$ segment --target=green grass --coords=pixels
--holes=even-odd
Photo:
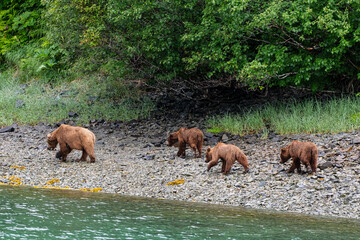
[[[220,129],[225,132],[242,135],[254,133],[261,133],[263,137],[266,137],[270,131],[280,134],[317,133],[330,133],[347,132],[360,128],[360,97],[351,96],[331,99],[325,102],[321,102],[316,100],[308,100],[300,102],[269,104],[260,109],[253,109],[242,114],[226,114],[222,116],[215,116],[208,120],[208,124],[211,129]]]
[[[154,106],[150,100],[146,98],[140,100],[140,95],[137,90],[126,87],[118,81],[111,81],[101,77],[95,76],[72,81],[60,81],[51,83],[45,83],[38,80],[28,81],[26,87],[10,72],[0,73],[0,125],[9,125],[14,123],[23,124],[35,124],[39,122],[45,122],[54,123],[69,118],[68,113],[75,112],[79,115],[73,119],[77,124],[87,123],[93,119],[104,119],[109,121],[120,120],[126,121],[143,117],[147,117],[154,108]],[[17,106],[16,101],[23,101],[25,104],[21,106]]]

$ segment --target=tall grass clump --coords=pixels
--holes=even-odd
[[[141,98],[138,90],[127,87],[123,87],[122,91],[123,95],[119,95],[119,81],[112,81],[96,76],[86,78],[72,81],[62,81],[51,83],[44,83],[40,81],[31,81],[23,84],[9,72],[0,74],[0,114],[0,125],[9,125],[14,123],[23,124],[35,124],[39,122],[45,122],[54,123],[65,119],[69,119],[69,112],[73,112],[77,115],[70,119],[77,123],[87,123],[91,120],[103,119],[108,121],[121,120],[126,121],[146,117],[150,114],[154,107],[151,101],[146,98]]]
[[[238,134],[240,135],[254,133],[259,131],[265,128],[265,124],[261,115],[260,111],[250,111],[243,115],[235,114],[226,114],[223,116],[215,116],[209,119],[208,124],[213,128],[208,130],[211,132],[216,132],[213,130],[218,130],[217,132],[230,132],[234,134]]]
[[[268,104],[255,110],[251,110],[247,111],[242,114],[226,114],[222,116],[215,116],[208,120],[208,124],[212,129],[217,128],[223,131],[241,135],[252,133],[261,133],[265,134],[271,131],[280,134],[298,134],[303,133],[307,134],[314,133],[329,133],[348,132],[360,128],[360,97],[352,96],[345,96],[347,97],[335,98],[322,102],[314,99],[301,101],[292,101],[288,103],[284,103]]]

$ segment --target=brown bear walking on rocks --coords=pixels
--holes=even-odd
[[[201,130],[200,130],[196,128],[187,129],[182,127],[176,132],[170,134],[168,138],[168,146],[173,146],[177,144],[178,142],[178,147],[179,149],[177,153],[177,156],[184,158],[185,156],[186,145],[187,143],[194,152],[195,156],[201,158],[202,154],[202,148],[204,140],[204,135]],[[198,152],[198,155],[196,155],[196,152]]]
[[[68,125],[61,124],[59,128],[47,135],[48,150],[54,150],[59,143],[60,147],[60,151],[56,155],[57,158],[61,158],[62,161],[65,162],[67,156],[73,149],[82,150],[82,154],[81,158],[76,161],[86,161],[88,154],[90,158],[90,162],[95,162],[94,148],[95,140],[95,136],[90,130],[80,127],[76,127]]]
[[[211,148],[209,146],[206,152],[206,158],[205,162],[209,162],[207,169],[208,172],[213,166],[214,166],[218,164],[218,162],[219,158],[222,162],[222,168],[221,172],[225,175],[227,175],[230,171],[232,166],[236,160],[244,167],[245,172],[249,172],[249,167],[248,163],[247,158],[245,155],[238,147],[231,144],[218,143],[215,147]]]
[[[301,169],[300,162],[304,164],[306,168],[311,167],[311,169],[310,173],[314,172],[315,174],[317,167],[317,162],[318,150],[315,144],[311,142],[300,142],[296,140],[293,141],[293,142],[284,148],[281,148],[281,152],[280,156],[281,160],[281,163],[284,163],[291,158],[294,159],[290,168],[287,172],[290,173],[294,172],[295,168],[297,168],[298,173],[301,173]]]

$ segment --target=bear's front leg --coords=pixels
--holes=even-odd
[[[72,149],[65,143],[59,143],[60,147],[60,149],[59,154],[56,155],[61,156],[61,161],[66,162],[66,158],[69,153],[70,153]]]
[[[235,161],[226,161],[226,167],[224,172],[223,173],[224,175],[228,175],[231,169],[233,164],[231,164]]]
[[[294,161],[293,159],[292,164],[290,168],[287,172],[288,173],[293,173],[296,167],[295,160]]]
[[[208,165],[207,170],[208,171],[214,166],[218,164],[218,160],[214,161],[213,159],[212,161],[210,161]]]
[[[221,158],[222,164],[222,168],[221,173],[224,173],[226,168],[226,161],[222,159]]]
[[[177,157],[178,156],[182,158],[186,158],[185,157],[186,143],[184,142],[179,142],[179,149],[177,153]]]
[[[300,159],[295,159],[294,162],[298,173],[301,174],[302,173],[301,170],[301,164]]]

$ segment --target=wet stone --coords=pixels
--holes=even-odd
[[[333,164],[330,162],[324,162],[326,163],[319,164],[318,167],[319,169],[324,170],[324,169],[333,167]]]
[[[7,126],[0,129],[0,133],[13,132],[15,131],[15,129],[14,125],[10,126]]]
[[[153,160],[155,157],[155,155],[147,155],[143,157],[145,160]]]

